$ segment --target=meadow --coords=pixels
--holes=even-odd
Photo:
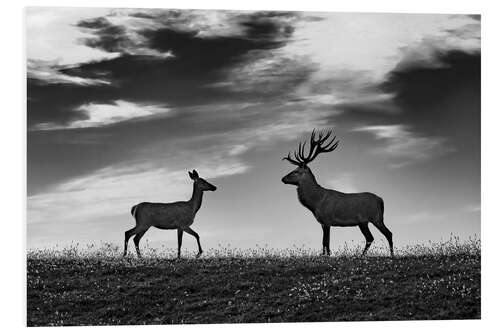
[[[319,251],[297,247],[286,250],[278,250],[264,247],[242,250],[221,247],[207,251],[200,259],[194,259],[194,253],[186,253],[184,259],[176,260],[174,250],[145,249],[143,259],[137,259],[134,254],[122,259],[120,247],[110,244],[84,247],[76,244],[62,249],[32,249],[27,252],[27,326],[225,323],[298,322],[388,320],[456,319],[480,319],[480,267],[481,262],[480,241],[476,239],[462,241],[453,237],[449,241],[410,246],[397,250],[394,258],[387,257],[387,248],[371,248],[369,256],[359,257],[360,248],[346,248],[335,251],[331,257],[318,256]]]

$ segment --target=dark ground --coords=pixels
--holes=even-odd
[[[100,253],[82,254],[75,251],[54,252],[37,250],[28,252],[27,267],[27,326],[68,325],[164,324],[192,323],[273,322],[445,319],[465,319],[480,318],[480,245],[453,246],[440,244],[431,249],[423,247],[411,249],[393,259],[383,256],[359,257],[352,255],[342,255],[328,258],[308,255],[285,257],[281,255],[216,255],[206,258],[177,260],[154,255],[141,260],[131,257],[123,259],[118,256]]]

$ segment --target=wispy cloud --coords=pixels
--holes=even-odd
[[[282,12],[278,13],[266,12],[220,11],[194,10],[160,10],[116,9],[105,15],[89,19],[84,19],[78,22],[77,27],[91,36],[80,39],[84,44],[110,53],[117,52],[123,55],[142,55],[165,58],[176,57],[179,48],[171,49],[178,40],[170,42],[171,38],[165,36],[174,31],[178,34],[191,38],[203,39],[243,37],[252,42],[259,41],[277,42],[276,46],[293,33],[292,23],[298,20],[298,14]],[[158,50],[158,42],[163,39],[168,39],[169,50]],[[158,31],[162,32],[164,36],[155,36]],[[184,56],[186,51],[181,48],[180,53]]]
[[[106,79],[92,78],[88,78],[65,74],[60,70],[64,70],[64,66],[60,66],[56,61],[45,61],[28,59],[27,64],[27,77],[31,79],[36,79],[48,84],[58,84],[58,83],[79,85],[81,86],[104,85],[111,85],[110,81]]]
[[[343,173],[327,181],[327,185],[336,190],[341,192],[350,193],[359,192],[359,190],[356,186],[353,179],[353,175],[349,173]]]
[[[265,149],[275,146],[281,142],[295,140],[305,133],[309,133],[312,128],[321,128],[328,125],[327,115],[332,116],[338,114],[336,112],[319,108],[314,110],[314,105],[300,102],[282,103],[237,103],[201,106],[180,111],[176,115],[191,113],[189,118],[206,129],[215,127],[217,129],[180,133],[175,140],[183,139],[182,145],[189,145],[189,147],[205,147],[211,151],[226,152],[233,156],[243,154],[252,149]],[[232,125],[221,128],[217,125],[224,121]],[[309,108],[315,112],[304,112],[304,107]],[[158,142],[164,146],[165,142]]]
[[[246,93],[258,93],[263,96],[268,95],[276,96],[278,94],[292,95],[295,91],[296,87],[307,80],[310,74],[316,70],[316,65],[311,62],[307,57],[300,57],[287,54],[278,49],[273,51],[265,50],[256,50],[249,52],[242,58],[240,63],[226,70],[224,79],[211,85],[214,87],[223,87],[233,92]]]
[[[116,53],[130,55],[139,55],[163,58],[172,58],[174,55],[171,50],[161,52],[149,46],[149,42],[142,32],[146,29],[157,28],[161,28],[161,23],[146,17],[129,16],[127,11],[120,10],[109,15],[95,18],[82,20],[77,23],[77,26],[83,31],[89,34],[91,37],[80,38],[81,42],[90,47],[97,48],[110,53]]]
[[[437,137],[426,137],[411,131],[409,126],[399,124],[395,125],[362,126],[354,128],[353,131],[358,132],[364,132],[372,134],[377,141],[382,141],[385,145],[374,149],[372,153],[386,155],[394,161],[389,166],[396,168],[405,166],[413,163],[425,161],[437,156],[453,151],[451,147],[448,146],[445,138]]]
[[[176,170],[153,167],[146,165],[135,165],[124,167],[107,167],[88,175],[73,179],[57,186],[48,192],[28,197],[28,225],[49,223],[50,224],[60,224],[67,227],[76,226],[81,223],[94,223],[111,216],[118,216],[128,212],[131,206],[141,201],[155,201],[166,202],[187,199],[191,192],[191,184],[185,170]],[[248,170],[248,166],[240,162],[226,160],[224,164],[217,161],[209,161],[199,165],[197,169],[201,176],[207,179],[211,179],[243,173]]]
[[[63,125],[51,123],[41,123],[32,127],[33,130],[48,130],[72,128],[83,128],[104,126],[132,119],[143,118],[156,115],[169,113],[170,109],[164,106],[139,104],[117,99],[113,104],[99,104],[91,103],[79,106],[76,110],[86,115],[87,119],[81,120],[76,120],[66,125]]]
[[[421,211],[413,213],[407,215],[402,219],[400,223],[404,225],[415,224],[421,224],[434,223],[437,221],[441,221],[447,218],[449,215],[443,212],[433,211]]]
[[[467,205],[464,209],[465,212],[470,213],[480,213],[481,211],[481,204],[477,203],[478,204],[473,204]]]

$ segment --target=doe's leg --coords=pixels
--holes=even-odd
[[[200,257],[203,252],[200,242],[200,238],[198,234],[194,230],[189,227],[188,227],[184,229],[185,232],[195,237],[197,241],[198,247],[198,253],[196,257]]]
[[[136,227],[135,227],[131,229],[126,231],[125,234],[124,247],[124,251],[123,256],[125,257],[127,254],[127,250],[128,242],[131,236],[132,237],[135,233],[136,235]]]
[[[137,233],[133,240],[134,240],[135,247],[138,258],[142,258],[142,256],[140,252],[139,245],[140,240],[143,236],[147,230],[143,230],[143,231]]]

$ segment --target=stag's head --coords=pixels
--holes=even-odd
[[[298,167],[282,178],[282,182],[286,184],[299,185],[304,181],[313,178],[313,175],[307,164],[311,162],[321,153],[330,152],[337,149],[339,142],[334,135],[332,139],[332,130],[326,132],[313,130],[309,142],[309,151],[306,155],[306,146],[307,142],[300,142],[298,149],[294,153],[292,158],[290,151],[288,156],[283,158],[283,159]]]
[[[193,172],[188,172],[190,178],[194,181],[195,185],[196,186],[202,191],[215,191],[217,188],[204,179],[200,177],[199,176],[196,170],[191,171]]]

